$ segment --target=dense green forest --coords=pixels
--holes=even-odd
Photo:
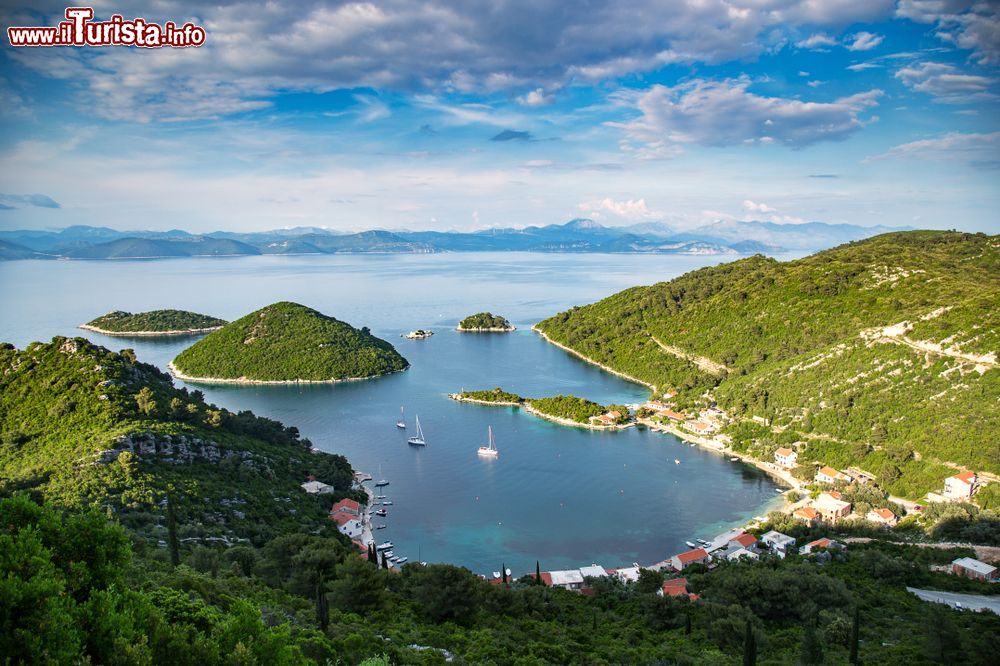
[[[589,306],[577,307],[540,322],[536,327],[554,340],[598,362],[655,385],[660,393],[674,387],[681,407],[707,402],[705,391],[735,418],[762,417],[804,443],[805,459],[837,465],[858,465],[874,473],[888,489],[914,498],[941,487],[942,479],[954,473],[944,463],[1000,473],[1000,380],[1000,239],[982,234],[922,231],[889,234],[841,246],[796,261],[782,262],[759,256],[692,272],[668,282],[628,289]]]
[[[616,423],[627,423],[629,419],[629,409],[623,405],[612,405],[606,406],[575,396],[556,396],[541,398],[526,398],[503,390],[499,387],[488,390],[468,391],[456,394],[462,399],[501,404],[513,403],[529,406],[541,414],[548,416],[565,419],[586,424],[593,417],[616,409],[620,415]]]
[[[475,331],[478,330],[492,330],[496,329],[505,330],[514,330],[514,328],[507,319],[499,315],[494,315],[489,312],[481,312],[462,319],[458,326],[459,330]]]
[[[408,363],[391,344],[372,335],[367,328],[357,329],[343,322],[296,303],[280,302],[258,310],[210,334],[179,354],[173,364],[182,374],[194,377],[264,381],[325,381],[372,377],[408,368]]]
[[[205,403],[199,392],[174,388],[168,375],[137,361],[130,350],[114,353],[81,339],[58,338],[18,350],[5,344],[0,352],[0,664],[439,664],[536,665],[551,664],[743,664],[750,634],[758,664],[846,663],[855,645],[864,664],[992,663],[991,642],[1000,630],[1000,617],[962,612],[918,601],[904,585],[993,594],[999,588],[929,570],[972,551],[968,549],[927,549],[874,542],[854,545],[823,566],[792,554],[785,560],[690,569],[685,573],[699,602],[656,596],[661,575],[646,571],[636,585],[594,579],[592,597],[537,585],[530,577],[495,586],[456,566],[408,564],[398,573],[381,569],[354,549],[326,518],[331,498],[363,496],[350,490],[352,470],[344,457],[314,453],[294,428],[244,412],[236,414]],[[321,499],[297,487],[308,473],[334,485],[338,493]],[[977,523],[953,515],[947,536],[976,536]],[[788,531],[804,540],[817,533],[793,524]]]
[[[134,314],[122,311],[114,311],[88,322],[86,326],[99,329],[103,332],[120,333],[186,331],[195,331],[220,327],[229,323],[224,320],[209,316],[187,311],[166,309]]]

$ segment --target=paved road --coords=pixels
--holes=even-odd
[[[928,590],[907,587],[908,591],[915,594],[921,599],[926,601],[946,604],[954,608],[959,608],[974,610],[988,610],[1000,616],[1000,595],[992,596],[956,593],[942,591]]]

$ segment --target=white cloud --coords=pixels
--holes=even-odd
[[[996,168],[1000,167],[1000,132],[986,133],[966,133],[952,132],[936,138],[919,140],[896,146],[884,153],[866,160],[892,159],[961,161],[974,165]]]
[[[537,88],[524,95],[516,98],[516,101],[523,106],[534,107],[548,105],[554,101],[554,97],[546,93],[543,88]]]
[[[846,46],[847,49],[853,51],[867,51],[873,49],[883,41],[884,37],[880,35],[862,31],[855,34],[849,37],[850,42]]]
[[[750,80],[745,77],[723,81],[697,80],[671,87],[656,85],[644,91],[618,94],[618,99],[636,108],[642,115],[628,122],[606,124],[624,130],[628,142],[638,142],[648,147],[673,148],[692,143],[713,146],[775,143],[798,147],[822,141],[843,139],[864,126],[865,122],[860,116],[867,109],[876,106],[882,91],[875,89],[838,99],[832,102],[807,102],[796,99],[760,96],[749,91]]]
[[[915,22],[934,25],[938,38],[972,52],[973,60],[982,65],[995,65],[1000,63],[1000,18],[997,2],[989,0],[900,0],[896,13],[900,17],[909,19]]]
[[[847,66],[847,69],[851,71],[864,71],[870,69],[882,68],[882,66],[878,64],[870,62],[861,62],[863,63],[858,63]]]
[[[315,0],[307,5],[260,0],[244,3],[206,3],[178,0],[149,4],[130,12],[124,0],[113,8],[127,15],[141,14],[149,21],[194,20],[208,30],[207,44],[199,49],[53,49],[9,54],[20,66],[52,78],[72,82],[82,108],[109,119],[146,121],[209,118],[269,107],[270,99],[281,92],[368,88],[428,94],[451,90],[468,93],[531,90],[522,98],[527,106],[547,100],[537,89],[549,90],[577,79],[600,80],[657,69],[668,63],[717,63],[754,58],[785,43],[789,34],[836,29],[888,15],[892,0],[704,0],[684,2],[593,0],[584,11],[568,11],[563,0],[514,0],[502,3],[482,1],[457,3],[446,0],[381,0],[377,3]],[[43,0],[32,7],[34,16],[60,16],[65,6],[54,0]]]
[[[916,91],[931,95],[937,101],[945,103],[965,103],[980,100],[997,98],[995,94],[989,92],[989,88],[996,83],[996,79],[984,76],[960,73],[953,65],[941,63],[924,62],[897,70],[895,77],[908,87]]]
[[[583,202],[577,206],[580,210],[596,218],[600,218],[605,213],[629,220],[640,220],[659,219],[665,216],[663,212],[649,209],[644,199],[619,201],[608,198]]]
[[[825,47],[839,45],[836,39],[828,35],[820,33],[816,33],[803,40],[796,42],[795,45],[800,48],[816,50],[822,49]]]
[[[747,211],[761,213],[769,213],[776,212],[778,210],[764,203],[759,203],[749,200],[743,200],[743,209]]]

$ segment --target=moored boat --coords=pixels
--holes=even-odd
[[[496,458],[498,455],[498,449],[497,449],[491,426],[488,426],[488,445],[479,447],[478,452],[477,452],[479,456]]]

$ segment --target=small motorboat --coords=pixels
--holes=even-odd
[[[395,564],[400,565],[401,565],[408,561],[408,557],[404,556],[402,557],[397,557],[396,560]]]
[[[388,526],[385,524],[380,524],[375,526],[375,529],[379,530],[384,529]]]
[[[674,461],[676,465],[682,464],[681,463],[681,461],[679,459],[675,459]]]
[[[383,508],[384,509],[379,509],[374,512],[374,514],[378,516],[383,517],[387,516],[387,511]]]
[[[388,551],[393,548],[393,544],[390,540],[376,546],[376,551]]]
[[[735,457],[735,456],[730,458],[730,461],[735,462],[739,461],[740,459],[739,457]]]
[[[685,543],[688,547],[693,549],[697,548],[696,544],[690,541],[686,541]]]
[[[391,505],[394,503],[392,501],[387,499],[387,500],[382,501],[382,505],[387,506]]]

